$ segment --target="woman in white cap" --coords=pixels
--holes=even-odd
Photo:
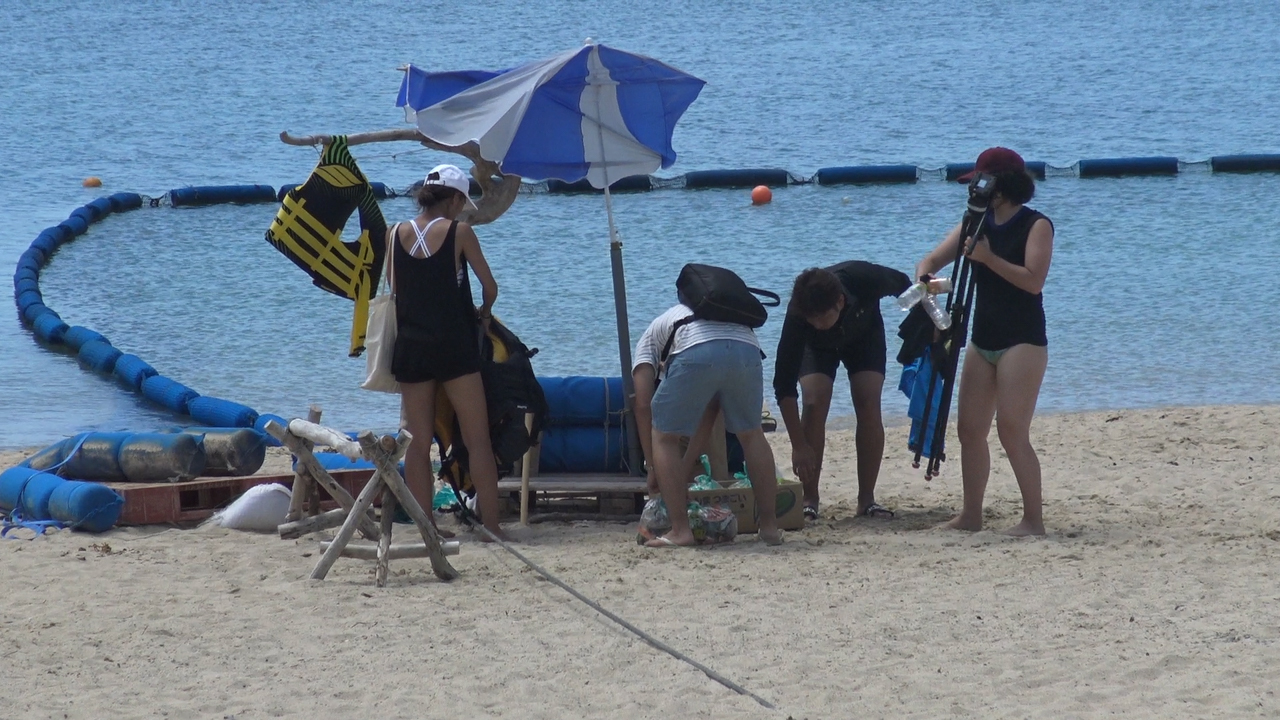
[[[1030,428],[1047,363],[1047,338],[1042,292],[1052,260],[1054,228],[1049,218],[1025,205],[1033,196],[1036,188],[1021,156],[1008,148],[994,147],[980,153],[973,172],[958,179],[967,183],[976,172],[994,176],[994,188],[982,236],[964,239],[976,282],[976,301],[972,316],[972,338],[965,355],[959,386],[957,431],[961,447],[963,508],[947,526],[971,532],[982,529],[984,495],[990,470],[989,433],[994,416],[1000,441],[1006,453],[1023,497],[1023,519],[1007,533],[1014,536],[1044,535],[1040,463],[1030,440]],[[959,248],[961,227],[955,226],[940,245],[916,266],[916,276],[923,278],[951,264]]]
[[[403,414],[415,440],[408,448],[405,465],[406,482],[421,506],[430,509],[434,493],[430,460],[437,392],[442,387],[455,411],[468,452],[470,476],[475,487],[481,517],[487,530],[505,539],[498,521],[499,512],[496,463],[491,447],[485,395],[481,379],[480,332],[487,327],[499,291],[472,227],[455,219],[462,211],[476,209],[468,195],[469,177],[455,165],[439,165],[430,172],[415,196],[421,212],[409,222],[396,224],[390,232],[397,326],[391,371],[401,387]],[[482,306],[474,307],[466,266],[471,267],[482,286]]]

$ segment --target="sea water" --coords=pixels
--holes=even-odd
[[[1280,151],[1280,7],[1268,0],[1234,2],[814,3],[390,3],[303,2],[194,4],[158,1],[5,3],[0,14],[0,265],[10,270],[31,239],[92,197],[122,190],[155,196],[182,185],[301,182],[315,164],[316,152],[279,143],[279,131],[339,133],[407,126],[394,101],[404,62],[434,70],[509,67],[577,46],[587,37],[663,60],[708,82],[674,132],[679,161],[662,176],[703,169],[779,166],[805,178],[823,166],[893,163],[939,168],[999,143],[1063,169],[1082,158],[1161,154],[1198,162],[1216,154]],[[1280,174],[1216,175],[1194,163],[1176,177],[1084,179],[1052,170],[1030,204],[1056,222],[1055,256],[1045,293],[1051,359],[1039,405],[1044,411],[1280,401],[1280,361],[1272,340],[1280,253]],[[346,357],[353,304],[323,292],[263,240],[274,206],[149,208],[110,217],[58,252],[40,278],[46,302],[71,323],[91,327],[197,391],[290,417],[319,402],[329,422],[349,429],[395,425],[397,400],[356,390],[365,363]],[[686,261],[732,266],[750,283],[786,294],[797,271],[860,258],[909,272],[964,211],[964,189],[932,173],[913,185],[784,188],[767,207],[751,207],[746,190],[667,190],[614,196],[614,210],[624,246],[631,338],[675,300],[674,277]],[[502,292],[494,311],[533,347],[540,375],[620,373],[604,204],[600,196],[521,195],[506,215],[477,230]],[[0,322],[0,448],[43,444],[82,429],[154,429],[183,421],[79,366],[73,355],[40,346],[12,313]],[[467,161],[404,143],[353,148],[370,178],[404,189],[437,162]],[[905,399],[896,393],[897,306],[883,302],[890,352],[884,414],[890,421],[905,414]],[[766,386],[781,323],[777,314],[759,333],[767,353]],[[389,222],[412,216],[412,202],[402,197],[382,204]],[[852,412],[842,379],[832,413]],[[101,190],[79,187],[89,175],[104,178]]]

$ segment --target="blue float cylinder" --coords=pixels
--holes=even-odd
[[[1269,171],[1280,171],[1280,154],[1238,154],[1236,155],[1215,156],[1210,159],[1211,168],[1215,172],[1243,173]]]
[[[259,415],[253,426],[257,430],[265,435],[267,446],[277,447],[281,446],[280,442],[267,432],[266,427],[268,422],[274,421],[283,427],[287,428],[288,424],[288,420],[280,416],[268,413]]]
[[[81,362],[96,371],[103,373],[111,373],[122,352],[107,342],[92,340],[83,344],[78,351],[78,356]]]
[[[123,497],[111,489],[99,483],[66,480],[54,487],[47,503],[49,517],[74,528],[96,533],[108,530],[118,521],[124,504]]]
[[[789,185],[790,174],[784,169],[753,168],[751,169],[716,170],[688,172],[685,176],[685,186],[690,189],[703,188],[732,188],[753,187],[761,185],[775,187]]]
[[[375,198],[380,200],[395,196],[384,183],[378,182],[370,182],[369,184]]]
[[[47,260],[47,256],[43,251],[38,248],[29,247],[20,255],[17,267],[17,269],[29,268],[37,272],[41,269]]]
[[[116,360],[113,371],[114,375],[122,382],[135,391],[140,391],[143,381],[149,377],[158,375],[157,371],[145,361],[133,354],[122,354]]]
[[[98,220],[101,216],[97,209],[86,206],[82,206],[70,212],[70,217],[74,218],[77,217],[83,219],[87,226],[92,224]]]
[[[63,478],[53,474],[33,471],[32,475],[22,491],[19,508],[22,516],[30,520],[48,520],[52,519],[49,513],[49,500],[58,486],[66,482]]]
[[[39,471],[26,467],[17,466],[6,470],[0,473],[0,510],[7,512],[13,510],[20,500],[27,484],[33,476],[38,475]]]
[[[56,312],[41,303],[34,303],[26,306],[21,313],[23,319],[27,324],[32,325],[41,317],[52,314],[60,319]]]
[[[1177,157],[1132,157],[1130,158],[1081,159],[1078,164],[1078,173],[1081,178],[1157,175],[1176,175],[1179,170]]]
[[[106,197],[99,197],[83,206],[93,211],[96,215],[95,219],[100,220],[110,214],[114,211],[114,206],[110,198]]]
[[[13,277],[14,286],[16,290],[19,283],[24,280],[38,281],[39,277],[39,268],[34,268],[27,266],[20,266],[15,269]]]
[[[24,293],[29,292],[35,292],[39,293],[39,284],[38,279],[23,275],[23,277],[14,280],[15,292],[15,299]]]
[[[587,179],[583,179],[570,183],[554,179],[548,180],[548,192],[557,194],[576,193],[600,193],[604,191],[591,185]],[[620,179],[610,185],[611,192],[635,192],[652,190],[653,186],[652,178],[647,175],[637,175]]]
[[[162,375],[157,375],[146,378],[141,385],[143,396],[149,400],[179,414],[187,414],[190,401],[198,397],[199,393],[184,385]]]
[[[67,242],[71,241],[74,237],[68,228],[61,225],[57,225],[46,228],[38,236],[49,236],[54,237],[58,246]]]
[[[28,289],[21,292],[15,292],[15,302],[19,312],[25,314],[27,307],[33,305],[43,305],[43,298],[41,293],[37,290]]]
[[[62,342],[73,350],[78,352],[81,347],[86,343],[92,341],[99,341],[110,344],[106,337],[90,329],[80,326],[70,326],[65,332]]]
[[[229,203],[246,204],[277,201],[276,189],[268,185],[236,185],[234,186],[205,186],[174,189],[169,192],[170,203],[175,207],[186,206],[203,206]]]
[[[250,407],[217,397],[201,396],[190,399],[187,411],[196,422],[202,425],[218,428],[253,428],[259,414]]]
[[[64,228],[70,233],[71,237],[75,237],[84,234],[87,230],[90,223],[84,216],[88,214],[87,210],[81,214],[76,214],[81,211],[78,209],[59,225]]]
[[[136,193],[123,192],[113,194],[108,197],[112,207],[115,212],[121,212],[138,208],[142,205],[142,199],[140,195]]]
[[[50,310],[37,316],[31,323],[33,333],[41,340],[50,343],[56,343],[61,342],[64,334],[69,327],[57,314]]]
[[[572,427],[558,426],[545,428],[542,436],[539,453],[539,471],[547,473],[622,472],[624,468],[623,427]]]
[[[621,377],[601,377],[569,376],[565,377],[538,377],[548,405],[547,422],[552,425],[602,427],[606,425],[621,426],[625,407]]]
[[[915,183],[918,178],[916,166],[903,164],[895,165],[878,165],[831,167],[819,169],[814,176],[814,181],[821,185],[891,183]]]
[[[973,171],[976,163],[970,162],[968,163],[956,163],[945,165],[945,176],[947,181],[956,181],[961,176]],[[1045,179],[1047,163],[1040,161],[1026,161],[1025,166],[1028,173],[1037,180],[1041,180]]]
[[[37,249],[44,253],[46,258],[50,257],[61,244],[60,235],[45,232],[40,234],[28,247]]]

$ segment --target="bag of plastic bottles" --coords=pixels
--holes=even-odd
[[[695,502],[690,502],[687,507],[690,527],[697,543],[712,543],[732,541],[736,536],[738,528],[737,518],[730,509],[720,506],[705,506]],[[642,513],[637,534],[637,543],[641,545],[664,535],[672,529],[667,508],[661,498],[652,498],[647,501]]]

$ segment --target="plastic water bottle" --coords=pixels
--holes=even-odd
[[[952,279],[945,277],[931,279],[927,284],[929,293],[933,295],[950,293],[953,288],[951,280]]]
[[[939,330],[947,330],[951,324],[951,317],[942,306],[938,302],[935,296],[931,294],[926,294],[920,302],[922,306],[932,321]]]
[[[904,311],[908,311],[928,295],[928,285],[924,282],[917,282],[911,286],[897,298],[897,302],[900,308]]]

